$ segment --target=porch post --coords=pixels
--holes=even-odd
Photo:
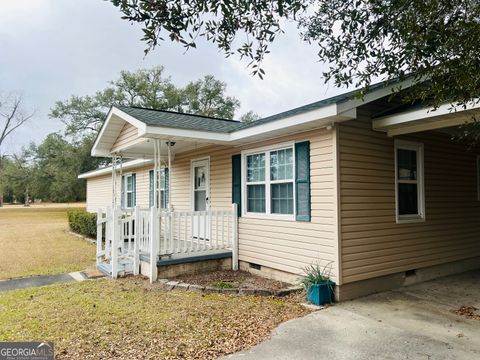
[[[116,155],[113,155],[112,158],[112,208],[115,209],[116,207],[116,164],[116,159],[117,161]]]
[[[120,181],[121,182],[123,181],[122,176],[123,178],[123,158],[124,157],[120,156],[120,169],[119,173]],[[120,187],[120,197],[122,197],[121,191],[122,185]],[[120,201],[119,207],[121,207],[122,201]],[[125,206],[127,206],[125,199]],[[126,193],[126,189],[125,187],[125,191]],[[126,187],[126,184],[125,185]]]
[[[152,206],[156,208],[160,208],[159,187],[160,176],[161,168],[161,140],[155,138],[154,143],[154,174],[153,178],[154,183],[153,192],[154,200]]]
[[[134,223],[135,221],[134,228],[134,232],[135,236],[134,241],[134,248],[133,271],[133,275],[139,275],[140,260],[139,247],[140,247],[141,235],[143,232],[140,231],[140,211],[138,206],[135,206],[134,211]]]
[[[113,218],[112,214],[112,210],[109,206],[106,209],[106,216],[105,221],[106,219],[105,228],[105,258],[109,260],[111,260],[111,245],[113,240],[112,236]]]
[[[170,184],[172,184],[172,180],[171,161],[171,142],[169,139],[167,148],[168,150],[168,166],[169,180],[168,199],[168,208],[170,212],[172,210],[171,199],[171,189]]]
[[[102,209],[98,209],[97,214],[97,226],[96,247],[96,263],[97,267],[99,265],[101,261],[100,261],[102,250],[102,234],[103,218],[103,214]]]
[[[112,212],[112,229],[111,234],[112,238],[111,251],[112,255],[111,258],[111,262],[112,278],[116,279],[118,276],[118,258],[120,234],[120,230],[118,225],[119,215],[119,209],[114,208]]]
[[[149,273],[150,283],[157,280],[158,273],[157,268],[158,241],[160,238],[158,219],[158,212],[157,208],[153,207],[150,210],[150,231],[149,235],[150,241],[150,266]]]
[[[239,266],[238,253],[239,253],[238,232],[238,206],[235,202],[232,205],[232,213],[233,231],[232,252],[232,270],[238,270]]]

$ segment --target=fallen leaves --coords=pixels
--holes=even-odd
[[[16,341],[38,338],[54,341],[59,359],[93,359],[106,358],[127,359],[177,359],[211,359],[226,354],[246,349],[268,338],[274,328],[284,321],[304,315],[309,312],[297,303],[297,297],[287,297],[280,300],[269,298],[222,295],[206,295],[188,292],[165,292],[156,284],[151,285],[147,280],[136,278],[126,278],[115,281],[103,280],[13,291],[0,294],[0,308],[8,310],[0,313],[0,339]]]
[[[467,318],[476,320],[480,320],[480,313],[478,313],[478,309],[472,306],[462,306],[458,309],[454,310],[451,311],[454,313],[460,316],[466,317]]]

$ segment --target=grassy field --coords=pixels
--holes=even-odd
[[[50,206],[25,208],[21,206],[11,206],[0,209],[0,279],[60,273],[82,270],[94,263],[95,259],[95,246],[83,240],[63,233],[68,228],[66,214],[68,209]]]
[[[221,295],[209,295],[178,291],[164,292],[158,284],[150,285],[148,280],[130,277],[114,281],[107,279],[21,290],[0,293],[0,341],[45,340],[54,341],[57,359],[96,359],[105,358],[128,359],[166,359],[171,358],[194,359],[207,359],[248,348],[267,338],[274,327],[286,320],[306,314],[307,310],[291,299],[287,301],[275,299]]]

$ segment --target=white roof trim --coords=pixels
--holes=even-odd
[[[388,86],[377,89],[364,95],[363,98],[354,98],[339,104],[338,107],[339,113],[347,111],[358,107],[365,104],[379,99],[386,96],[393,94],[392,90],[398,88],[402,89],[406,89],[417,83],[422,81],[413,79],[415,78],[410,78],[403,81],[396,83],[394,83]]]
[[[108,113],[105,122],[102,126],[98,135],[92,147],[91,156],[108,156],[110,155],[108,151],[102,150],[98,148],[100,140],[101,140],[114,114],[115,115],[138,128],[138,135],[141,136],[145,133],[146,124],[133,117],[117,108],[113,106]]]
[[[137,159],[129,161],[122,164],[122,170],[128,170],[145,166],[153,163],[153,159]],[[78,175],[78,179],[86,179],[96,177],[103,175],[110,174],[112,173],[112,166],[107,167],[91,171]]]
[[[396,87],[405,88],[411,86],[414,82],[413,78],[386,87],[375,90],[361,98],[349,100],[338,104],[334,103],[306,112],[275,120],[229,133],[225,133],[209,131],[175,128],[171,127],[147,125],[143,122],[114,107],[112,107],[92,149],[92,156],[111,156],[111,150],[99,147],[100,140],[109,124],[113,115],[117,115],[120,118],[130,123],[138,128],[138,138],[159,138],[188,140],[213,144],[228,144],[237,145],[246,141],[250,142],[272,132],[272,136],[281,133],[281,130],[290,128],[315,126],[317,128],[330,126],[334,123],[356,118],[356,107],[386,96],[392,93],[392,89]]]
[[[467,111],[475,110],[480,108],[480,102],[474,101],[468,103],[466,108],[454,109],[451,104],[444,104],[440,106],[435,110],[427,108],[418,109],[381,117],[372,121],[373,130],[386,131],[391,136],[443,128],[465,124],[471,120]],[[458,117],[441,118],[442,116],[458,114]]]
[[[263,133],[267,133],[278,130],[319,120],[325,119],[329,119],[328,123],[331,125],[332,121],[332,117],[339,115],[336,103],[310,111],[296,115],[295,115],[247,128],[236,131],[230,134],[230,141],[238,141],[252,137]]]

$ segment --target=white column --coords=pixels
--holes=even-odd
[[[159,139],[155,139],[154,142],[154,174],[153,178],[154,182],[153,195],[154,196],[153,207],[158,208],[160,207],[160,202],[161,204],[160,197],[159,186],[161,170],[161,140]]]
[[[116,155],[113,155],[112,158],[112,204],[112,208],[116,208],[117,201],[116,194],[116,158],[117,160]]]
[[[239,251],[238,234],[238,207],[236,203],[233,203],[232,206],[233,237],[232,246],[232,270],[238,270],[239,261],[238,256]]]
[[[158,212],[157,208],[153,207],[150,210],[150,269],[149,274],[150,282],[156,281],[158,274],[157,267],[158,241],[160,237],[159,228],[158,216]]]
[[[113,223],[112,211],[110,207],[106,207],[106,224],[105,229],[106,233],[105,242],[105,255],[106,259],[111,260],[111,252],[112,232],[112,221]]]
[[[111,233],[112,237],[111,252],[112,253],[111,260],[111,264],[112,276],[115,280],[118,276],[118,267],[119,263],[118,261],[119,253],[118,255],[119,250],[120,234],[120,228],[118,225],[119,215],[119,210],[115,208],[112,212],[112,229]]]
[[[98,266],[100,263],[100,259],[102,255],[102,234],[103,214],[102,209],[98,209],[97,214],[97,227],[96,248],[96,265]]]
[[[133,270],[133,275],[139,275],[140,260],[140,256],[139,252],[141,236],[140,225],[141,225],[140,221],[140,210],[138,206],[135,206],[134,211],[135,227],[134,225],[135,230],[134,231],[135,235],[134,240],[134,249]]]
[[[170,184],[172,183],[172,179],[171,162],[171,142],[169,139],[167,148],[168,150],[168,164],[169,180],[168,199],[168,208],[170,212],[172,210],[171,197],[171,188]]]

